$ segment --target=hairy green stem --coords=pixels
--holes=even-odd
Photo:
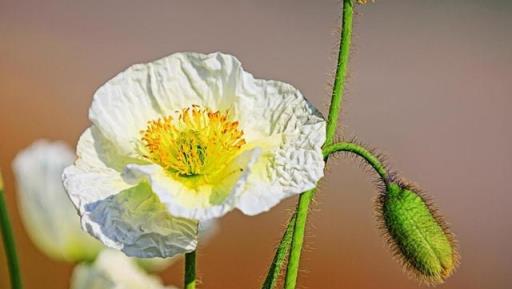
[[[293,222],[295,221],[291,246],[284,289],[294,289],[296,286],[300,258],[304,239],[305,227],[309,210],[309,206],[314,196],[315,190],[312,190],[305,192],[300,196],[296,211],[296,215],[295,220],[291,218],[285,237]],[[362,146],[354,143],[342,142],[324,146],[323,153],[326,161],[331,154],[338,152],[348,152],[353,153],[361,157],[375,170],[387,187],[389,185],[388,174],[386,168],[374,154]],[[286,246],[285,238],[284,237],[279,248],[280,249],[281,245]],[[266,289],[271,287],[263,287]]]
[[[0,228],[3,239],[3,242],[8,265],[10,277],[11,287],[13,289],[22,289],[21,273],[20,275],[19,265],[17,257],[15,244],[14,237],[9,219],[3,186],[2,178],[0,174]]]
[[[316,189],[312,189],[301,194],[296,210],[296,216],[295,223],[287,268],[284,288],[289,289],[294,289],[296,286],[297,279],[301,254],[304,240],[304,236],[307,218],[309,211],[309,205],[315,193]]]
[[[347,142],[338,143],[329,145],[324,147],[323,152],[325,158],[326,158],[333,153],[338,152],[350,152],[355,154],[361,157],[378,173],[380,177],[387,187],[389,183],[387,171],[385,167],[375,155],[371,152],[362,146],[354,143]]]
[[[194,252],[186,253],[185,256],[185,266],[184,285],[184,289],[195,289],[196,287],[196,251],[192,251]]]
[[[262,289],[273,289],[276,285],[282,270],[282,267],[287,258],[292,240],[296,216],[295,212],[290,219],[286,230],[282,238],[276,251],[275,255],[268,272],[265,280],[262,286]]]
[[[342,106],[345,81],[350,50],[352,31],[352,27],[353,5],[352,0],[343,0],[343,13],[341,21],[341,37],[339,47],[338,61],[334,85],[332,93],[327,122],[326,135],[326,140],[325,144],[327,145],[331,144],[334,140],[337,125]]]
[[[327,122],[326,133],[326,140],[324,146],[327,146],[333,143],[337,125],[342,105],[345,80],[350,50],[352,31],[352,27],[353,5],[352,0],[343,0],[343,12],[341,22],[341,35],[336,73]],[[301,194],[299,200],[296,211],[297,216],[295,222],[295,228],[293,234],[285,280],[285,289],[295,289],[297,281],[300,258],[302,250],[306,223],[309,210],[309,206],[314,195],[315,190],[311,190]]]

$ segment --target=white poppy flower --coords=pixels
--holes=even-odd
[[[51,257],[61,260],[74,261],[92,260],[103,247],[99,242],[81,230],[78,215],[63,187],[61,177],[64,168],[72,164],[75,156],[71,149],[61,142],[50,143],[46,141],[40,140],[18,154],[15,158],[13,164],[13,169],[17,184],[19,210],[27,232],[36,246],[42,251]]]
[[[80,264],[75,267],[71,280],[71,289],[165,289],[176,289],[176,287],[165,287],[157,276],[149,275],[137,266],[133,259],[127,257],[122,253],[116,250],[105,249],[98,257],[93,264]]]
[[[144,231],[153,244],[164,245],[159,250],[178,251],[191,251],[195,246],[195,223],[184,219],[203,220],[219,217],[236,208],[249,215],[254,215],[268,210],[284,198],[312,188],[323,175],[324,163],[321,148],[325,139],[325,122],[319,113],[296,88],[282,82],[257,79],[243,70],[238,60],[232,56],[218,53],[208,55],[193,53],[177,53],[151,63],[134,65],[107,82],[96,93],[88,115],[93,125],[84,132],[78,144],[78,161],[64,171],[64,183],[70,197],[82,216],[82,223],[87,230],[108,245],[120,248],[127,239],[133,243],[140,235],[139,231]],[[149,199],[162,205],[144,206],[135,205]],[[160,217],[166,212],[183,219],[167,219]],[[137,254],[139,243],[129,253]]]

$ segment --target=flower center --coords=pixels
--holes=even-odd
[[[146,149],[144,157],[160,165],[170,172],[176,173],[181,176],[192,176],[212,174],[222,169],[240,152],[242,146],[246,143],[243,137],[244,133],[239,127],[238,121],[231,121],[228,116],[228,112],[213,111],[194,105],[191,107],[182,109],[176,120],[169,116],[149,121],[146,130],[142,131],[142,141]]]

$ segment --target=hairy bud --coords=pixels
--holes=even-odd
[[[383,230],[388,237],[388,241],[394,253],[409,272],[413,273],[421,281],[432,284],[439,284],[452,274],[458,262],[458,256],[452,233],[448,229],[443,220],[417,188],[392,181],[381,194],[377,203],[377,213],[382,224]]]

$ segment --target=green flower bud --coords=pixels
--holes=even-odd
[[[442,219],[428,201],[422,195],[419,190],[408,185],[392,182],[387,187],[378,199],[377,207],[379,218],[382,222],[383,230],[388,237],[388,241],[394,253],[409,272],[413,273],[421,281],[432,284],[439,284],[452,274],[458,263],[458,256],[453,236]]]

